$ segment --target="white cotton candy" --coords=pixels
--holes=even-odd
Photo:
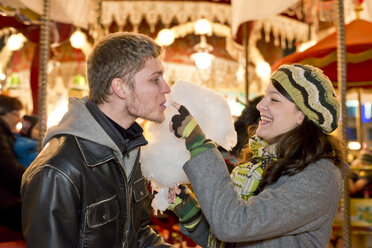
[[[171,88],[170,98],[180,104],[185,106],[197,121],[208,139],[209,138],[227,150],[229,150],[234,147],[237,141],[237,136],[234,128],[232,116],[229,106],[224,96],[211,89],[206,88],[194,83],[183,81],[179,81]]]
[[[178,112],[172,107],[165,109],[165,120],[162,124],[150,123],[148,131],[149,135],[148,140],[149,144],[142,148],[141,157],[141,164],[143,173],[145,177],[151,180],[154,190],[158,190],[163,187],[171,187],[176,185],[179,183],[190,183],[181,166],[190,158],[189,151],[187,151],[184,140],[177,138],[174,134],[170,132],[169,125],[171,118]]]
[[[168,201],[168,194],[169,188],[165,187],[163,188],[161,188],[155,196],[151,204],[154,210],[154,214],[157,215],[158,213],[159,210],[162,214],[170,205]]]
[[[185,163],[190,157],[189,151],[187,151],[184,140],[176,137],[170,130],[169,126],[171,119],[178,111],[173,107],[168,107],[165,111],[165,120],[162,124],[151,123],[148,130],[149,136],[148,138],[149,144],[142,149],[141,164],[144,176],[152,182],[153,189],[159,192],[162,191],[162,196],[159,195],[152,203],[152,207],[157,211],[164,211],[169,205],[166,197],[163,188],[167,189],[179,184],[188,184],[189,181],[182,168]],[[225,97],[211,89],[206,88],[194,83],[183,81],[178,81],[172,86],[169,98],[178,103],[185,106],[193,116],[199,124],[206,137],[210,139],[229,151],[237,142],[237,136],[234,128],[232,116]]]

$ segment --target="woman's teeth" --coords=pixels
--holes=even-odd
[[[261,120],[267,122],[272,122],[272,119],[270,118],[265,117],[261,116]]]

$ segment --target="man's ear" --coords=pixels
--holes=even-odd
[[[114,92],[117,96],[121,98],[125,98],[126,97],[126,93],[125,84],[122,80],[118,78],[114,78],[111,83],[111,86]]]

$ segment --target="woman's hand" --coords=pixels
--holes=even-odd
[[[207,139],[201,129],[198,123],[184,106],[174,102],[174,101],[170,100],[171,105],[177,109],[179,113],[173,116],[170,123],[170,130],[174,133],[176,137],[181,138],[181,137],[185,139],[186,147],[190,152],[192,158],[199,154],[209,149],[216,147],[214,143]]]
[[[202,213],[199,205],[196,199],[193,194],[189,188],[183,185],[179,185],[171,188],[170,187],[168,197],[170,205],[169,209],[173,211],[180,219],[181,224],[190,232],[194,231],[200,223],[202,219]]]
[[[174,115],[171,120],[170,127],[171,132],[174,132],[175,136],[179,138],[183,138],[186,139],[186,142],[199,133],[202,132],[198,124],[191,114],[189,112],[186,107],[177,103],[170,99],[169,100],[170,104],[176,109],[178,110],[179,114]]]
[[[177,186],[175,186],[169,189],[168,198],[168,203],[173,204],[175,202],[176,196],[177,195],[178,195],[181,193],[181,189]]]

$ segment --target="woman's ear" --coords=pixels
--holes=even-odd
[[[299,110],[298,109],[297,119],[297,123],[298,125],[302,124],[303,121],[305,116],[303,112]]]
[[[111,83],[111,88],[112,86],[113,91],[117,96],[121,98],[125,98],[126,96],[125,84],[122,80],[118,78],[114,78]]]

